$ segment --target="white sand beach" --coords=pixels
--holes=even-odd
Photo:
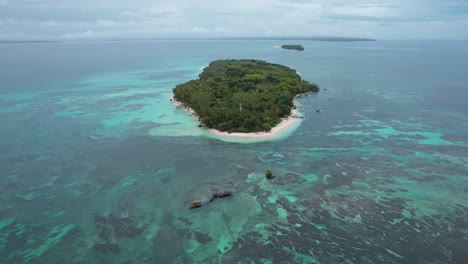
[[[281,136],[282,134],[296,124],[300,121],[300,117],[297,117],[299,112],[295,109],[292,109],[290,116],[286,118],[282,118],[281,123],[274,127],[269,131],[256,132],[248,133],[240,133],[236,132],[234,133],[230,133],[222,131],[215,129],[207,129],[207,131],[214,135],[223,137],[253,139],[274,139]],[[185,106],[183,103],[176,100],[172,97],[172,102],[175,106],[180,108],[189,113],[192,117],[198,121],[198,116],[194,110],[190,108]]]

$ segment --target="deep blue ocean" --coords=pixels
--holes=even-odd
[[[134,41],[82,42],[0,44],[0,263],[350,263],[468,263],[468,41],[403,41],[341,42],[293,41],[304,46],[303,52],[278,48],[292,41],[270,40],[150,40]],[[322,91],[301,97],[297,102],[303,120],[278,139],[262,142],[217,138],[206,132],[185,112],[170,103],[174,86],[195,78],[212,61],[218,59],[258,59],[294,68],[307,81],[317,83]],[[214,191],[233,191],[231,197],[208,202]],[[195,198],[202,202],[202,208],[188,210]],[[264,178],[268,168],[278,177],[272,180]]]

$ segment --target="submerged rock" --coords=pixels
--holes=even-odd
[[[224,198],[232,195],[232,192],[228,191],[225,191],[221,192],[215,192],[210,200],[211,203],[214,199],[219,198]]]
[[[190,209],[197,208],[201,207],[202,205],[200,201],[201,200],[193,200],[191,205]]]

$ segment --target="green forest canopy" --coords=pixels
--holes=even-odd
[[[304,47],[300,45],[282,45],[281,48],[286,49],[291,49],[301,51],[305,50],[304,49]]]
[[[273,64],[258,60],[219,60],[211,62],[199,75],[199,79],[177,85],[173,90],[175,99],[190,107],[198,114],[200,122],[207,127],[230,132],[246,132],[268,131],[279,123],[282,117],[290,115],[295,95],[308,92],[319,92],[319,87],[302,79],[295,70],[278,64]]]

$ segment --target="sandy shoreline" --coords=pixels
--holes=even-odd
[[[262,131],[264,132],[241,133],[237,132],[233,133],[229,133],[215,129],[206,128],[208,129],[206,130],[215,135],[219,136],[237,138],[243,138],[266,139],[271,139],[280,136],[283,132],[289,128],[299,119],[297,110],[293,109],[292,108],[291,115],[286,118],[282,118],[282,121],[268,132]],[[190,108],[185,106],[183,103],[178,101],[173,98],[171,98],[172,103],[177,107],[182,109],[188,113],[198,122],[198,116],[194,110]]]

